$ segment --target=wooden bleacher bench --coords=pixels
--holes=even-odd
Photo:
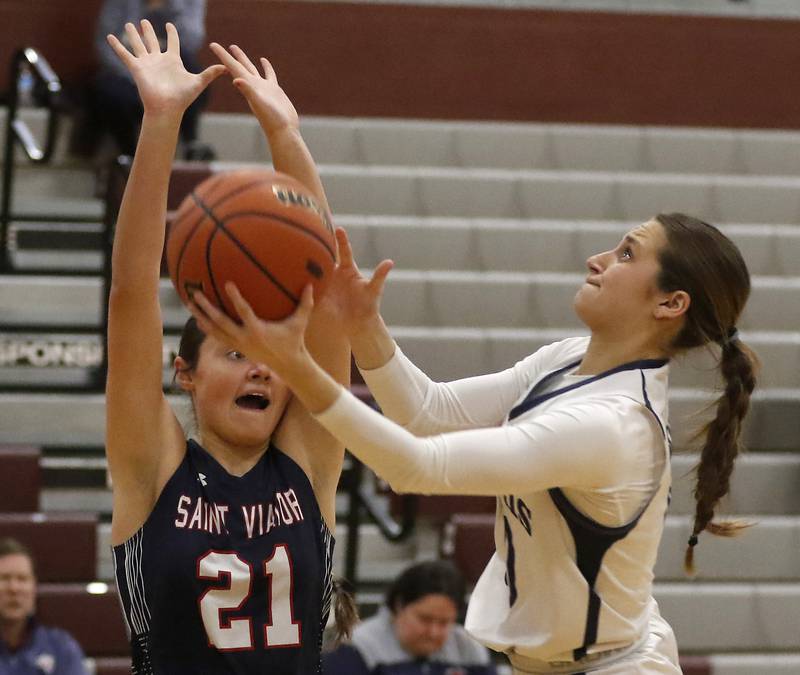
[[[39,619],[45,624],[58,626],[70,632],[82,647],[87,656],[96,657],[118,657],[129,654],[129,644],[119,600],[116,589],[112,587],[103,593],[89,593],[86,584],[39,584],[37,603]]]
[[[96,514],[64,513],[0,513],[0,537],[12,537],[20,541],[31,549],[36,564],[38,580],[46,582],[71,582],[90,581],[96,578],[97,556],[96,536],[98,519]]]
[[[39,492],[41,485],[41,470],[39,464],[41,453],[40,448],[29,446],[5,446],[0,448],[0,512],[32,512],[38,510],[39,502]]]
[[[494,533],[495,515],[491,513],[457,513],[451,516],[444,526],[441,547],[442,556],[450,559],[459,568],[469,585],[475,584],[495,549],[494,542]]]
[[[130,675],[131,671],[131,660],[127,657],[107,657],[94,659],[94,675]]]

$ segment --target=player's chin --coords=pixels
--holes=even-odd
[[[231,426],[231,436],[236,438],[237,442],[244,442],[248,443],[259,442],[269,438],[274,431],[279,421],[279,417],[275,415],[275,411],[268,409],[263,411],[247,410],[237,410],[235,417]]]
[[[591,291],[596,291],[596,288],[592,287],[587,284],[583,284],[577,291],[573,299],[573,309],[579,318],[586,324],[590,324],[590,318],[596,309],[596,300],[590,297]]]

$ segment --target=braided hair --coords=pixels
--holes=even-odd
[[[717,345],[719,352],[719,368],[724,381],[724,390],[715,403],[716,411],[714,418],[699,431],[697,438],[702,440],[699,463],[696,468],[695,505],[694,523],[685,556],[685,568],[688,574],[694,574],[694,549],[703,530],[719,536],[734,536],[748,524],[734,521],[714,521],[715,510],[719,502],[730,491],[730,480],[736,459],[741,449],[742,423],[748,411],[759,364],[757,356],[739,337],[736,324],[750,294],[750,276],[739,249],[715,227],[685,214],[673,213],[655,216],[666,234],[667,244],[659,253],[661,271],[657,283],[662,291],[686,290],[691,299],[684,325],[671,346],[675,352],[711,344]]]

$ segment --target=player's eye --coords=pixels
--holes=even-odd
[[[226,355],[230,359],[236,361],[242,360],[246,357],[241,352],[234,350],[229,350]]]
[[[633,257],[632,251],[630,247],[626,247],[621,251],[620,258],[622,260],[631,260]]]

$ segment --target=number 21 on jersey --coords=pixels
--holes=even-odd
[[[291,559],[286,544],[275,545],[271,556],[264,561],[262,570],[254,571],[250,564],[231,551],[209,551],[198,560],[197,573],[199,579],[226,582],[225,586],[206,590],[198,600],[203,622],[210,644],[222,651],[254,649],[255,645],[252,619],[248,617],[234,618],[223,618],[223,612],[231,612],[241,609],[251,594],[254,574],[263,573],[268,579],[268,594],[265,600],[267,605],[269,621],[263,628],[265,648],[300,646],[300,622],[293,618],[293,584]]]

